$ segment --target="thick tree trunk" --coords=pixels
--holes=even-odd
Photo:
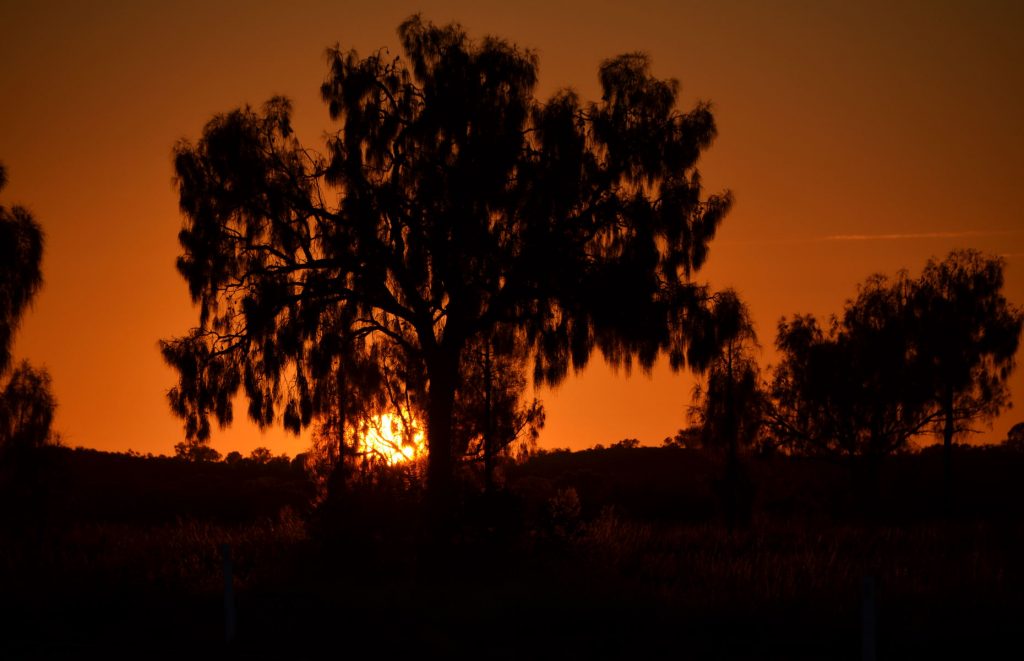
[[[428,384],[426,420],[428,453],[427,466],[427,504],[430,521],[435,533],[445,534],[450,526],[454,513],[454,467],[452,453],[452,419],[457,378],[458,360],[446,355],[440,355],[428,363]]]

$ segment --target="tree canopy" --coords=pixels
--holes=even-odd
[[[51,426],[56,403],[51,392],[50,376],[45,369],[37,369],[24,361],[11,371],[13,341],[22,316],[42,285],[41,265],[44,241],[42,229],[27,210],[21,206],[7,207],[0,205],[0,458],[12,453],[20,456],[52,440]],[[0,191],[7,183],[6,171],[0,163]]]
[[[756,333],[747,307],[734,290],[725,290],[712,296],[706,307],[708,318],[703,325],[706,333],[702,341],[705,351],[698,365],[707,364],[705,380],[694,387],[693,402],[689,412],[691,420],[700,431],[702,447],[718,447],[726,452],[731,461],[736,461],[740,447],[750,447],[755,443],[759,435],[762,422],[763,394],[759,367],[754,352],[758,347]]]
[[[706,260],[708,244],[731,204],[730,194],[705,195],[696,163],[716,135],[709,105],[678,111],[679,83],[653,77],[648,56],[636,52],[607,60],[599,67],[602,100],[586,104],[569,88],[544,101],[536,99],[537,55],[496,37],[471,40],[459,25],[436,26],[414,15],[397,28],[404,55],[393,57],[384,50],[364,57],[337,47],[329,50],[330,72],[320,92],[338,129],[329,136],[324,157],[301,146],[291,128],[289,101],[274,97],[259,111],[246,107],[212,118],[196,143],[182,142],[175,147],[175,176],[184,218],[178,267],[200,309],[199,324],[188,335],[163,342],[163,355],[181,376],[169,399],[192,438],[207,438],[210,417],[230,424],[233,395],[244,390],[250,417],[263,426],[279,420],[294,430],[354,399],[360,407],[385,380],[399,374],[413,410],[427,422],[429,492],[444,492],[453,469],[453,420],[467,345],[514,326],[520,354],[530,357],[534,382],[552,384],[587,364],[594,348],[615,365],[648,367],[665,351],[676,369],[686,364],[695,303],[706,294],[691,278]]]
[[[781,321],[776,344],[783,357],[772,376],[772,429],[794,450],[878,457],[907,447],[911,438],[931,432],[942,434],[947,450],[955,433],[967,432],[973,422],[990,420],[1009,404],[1006,381],[1013,368],[1024,315],[1003,296],[1003,260],[969,250],[953,251],[943,261],[930,260],[917,280],[901,272],[894,279],[875,274],[860,286],[857,297],[846,304],[843,314],[823,329],[812,315]]]
[[[8,369],[11,363],[11,346],[22,315],[42,284],[41,264],[43,251],[43,232],[27,210],[21,206],[7,207],[0,205],[0,374]],[[5,187],[7,180],[5,168],[0,163],[0,192]]]

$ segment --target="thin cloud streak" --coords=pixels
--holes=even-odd
[[[976,230],[933,232],[920,232],[864,234],[841,234],[813,237],[795,237],[771,239],[726,240],[720,240],[717,245],[782,244],[802,244],[825,243],[883,241],[932,240],[974,238],[1021,235],[1024,230],[1011,229],[1013,230]]]
[[[929,239],[946,239],[969,238],[1018,234],[1021,230],[967,230],[969,231],[945,232],[892,233],[880,234],[852,234],[830,235],[817,240],[822,241],[834,242],[839,241],[877,241],[900,240]]]

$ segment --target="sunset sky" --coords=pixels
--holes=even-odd
[[[750,305],[763,346],[762,365],[772,363],[775,328],[782,315],[836,313],[869,274],[906,268],[915,276],[928,258],[965,246],[1005,256],[1008,298],[1024,305],[1024,2],[601,2],[346,2],[60,2],[0,0],[0,157],[10,177],[0,203],[28,206],[47,233],[43,289],[21,327],[14,354],[50,369],[59,405],[55,426],[67,445],[168,454],[183,437],[181,423],[171,415],[164,395],[177,378],[161,361],[156,341],[185,332],[198,318],[175,266],[181,221],[172,184],[171,149],[180,138],[195,140],[211,115],[282,94],[294,100],[296,130],[308,147],[322,148],[323,132],[334,129],[319,96],[327,46],[355,47],[364,55],[383,46],[398,54],[395,27],[416,10],[438,24],[458,20],[474,36],[494,34],[538,51],[541,98],[570,85],[586,99],[598,98],[597,67],[604,58],[639,49],[651,54],[656,75],[681,80],[683,106],[712,101],[720,135],[700,165],[708,191],[732,189],[736,201],[698,277],[717,287],[734,286]],[[556,389],[539,392],[549,411],[541,446],[581,448],[631,437],[653,445],[683,426],[694,380],[661,364],[650,375],[613,373],[596,356],[591,366]],[[276,430],[261,434],[238,407],[233,429],[214,432],[212,445],[222,452],[264,445],[294,456],[307,442]],[[1013,423],[1024,420],[1024,368],[1010,383],[1019,405],[976,439],[998,442]]]

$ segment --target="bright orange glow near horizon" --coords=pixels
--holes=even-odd
[[[919,272],[929,257],[943,257],[953,248],[974,248],[1006,258],[1006,297],[1024,306],[1024,211],[1019,199],[1024,164],[1024,3],[1014,2],[669,2],[660,0],[514,3],[301,0],[286,4],[253,1],[150,3],[111,0],[94,3],[63,1],[0,4],[0,154],[10,180],[0,203],[28,207],[47,233],[43,289],[20,327],[13,354],[49,369],[59,404],[55,427],[70,446],[170,454],[184,435],[164,396],[177,377],[161,360],[156,341],[185,333],[199,317],[175,268],[181,219],[172,182],[171,149],[179,138],[195,140],[212,115],[283,94],[293,99],[295,131],[306,146],[323,151],[323,132],[334,129],[318,91],[327,72],[324,51],[338,42],[366,54],[384,46],[397,55],[396,25],[417,10],[436,23],[458,20],[473,37],[495,34],[537,51],[540,63],[539,98],[570,85],[585,99],[598,99],[597,67],[602,60],[623,52],[646,50],[659,77],[680,79],[684,110],[700,100],[712,101],[720,135],[699,164],[707,191],[732,190],[737,203],[710,246],[709,262],[695,277],[717,288],[735,287],[750,307],[762,344],[762,366],[774,362],[773,342],[778,319],[798,313],[836,314],[870,273]],[[596,354],[587,368],[554,390],[540,390],[548,415],[540,446],[580,448],[631,438],[655,445],[684,425],[695,377],[659,363],[650,375],[614,373]],[[259,432],[239,402],[231,429],[213,431],[212,446],[222,452],[265,446],[292,455],[305,451],[310,439],[276,429]],[[998,442],[1024,415],[1018,406],[973,437],[976,442]],[[1018,369],[1009,383],[1017,402],[1024,402],[1024,369]]]
[[[419,424],[414,419],[410,425],[411,429],[406,427],[406,423],[398,416],[386,413],[365,422],[358,431],[357,453],[368,457],[383,460],[388,466],[417,460],[426,456],[426,448],[425,435]]]

